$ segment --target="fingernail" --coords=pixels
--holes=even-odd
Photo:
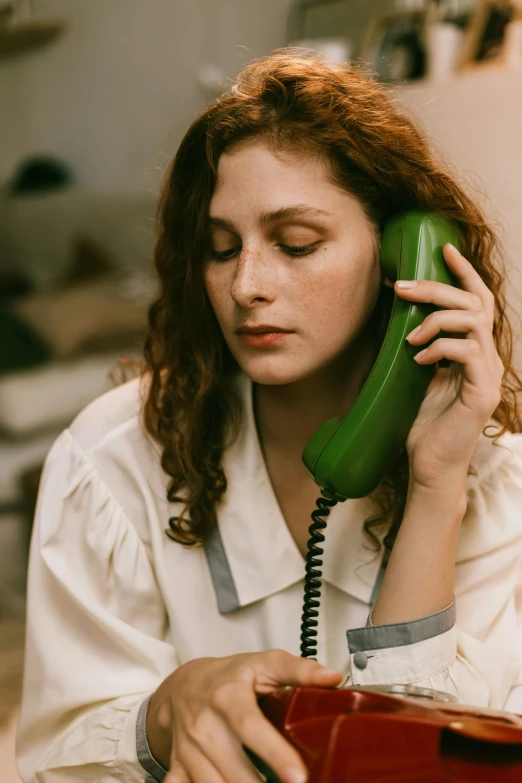
[[[306,771],[300,767],[293,766],[286,768],[286,773],[285,777],[288,781],[288,783],[305,783],[308,779],[308,775]]]
[[[408,289],[412,288],[416,285],[416,281],[408,281],[402,280],[400,281],[396,281],[396,284],[399,289]]]
[[[412,338],[420,331],[421,327],[420,325],[417,327],[408,334],[405,339],[408,340],[409,340]]]
[[[413,358],[417,361],[418,359],[423,357],[423,355],[425,355],[427,351],[427,349],[424,349],[416,354]]]

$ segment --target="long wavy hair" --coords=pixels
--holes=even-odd
[[[159,292],[149,311],[149,326],[144,349],[144,376],[147,380],[144,414],[145,429],[160,444],[162,468],[170,478],[167,499],[184,503],[181,515],[170,519],[167,535],[185,546],[204,543],[216,521],[216,510],[228,484],[221,462],[224,449],[240,425],[238,400],[232,394],[230,379],[239,370],[225,342],[205,292],[202,269],[208,242],[208,215],[221,153],[251,139],[262,140],[275,151],[303,151],[327,161],[330,180],[358,198],[378,233],[390,217],[410,208],[434,211],[454,220],[461,231],[462,249],[495,297],[494,341],[505,368],[501,401],[493,416],[500,426],[491,438],[522,429],[516,400],[522,386],[512,363],[512,330],[507,317],[503,287],[505,272],[496,235],[476,204],[433,156],[424,136],[396,106],[394,99],[361,68],[347,64],[332,65],[317,56],[285,48],[247,65],[229,91],[203,111],[190,126],[166,175],[158,211],[158,235],[154,260],[159,278]],[[365,521],[365,530],[378,550],[381,543],[372,528],[388,524],[383,544],[390,550],[402,518],[408,483],[408,459],[404,447],[387,477],[372,494],[379,512]],[[375,327],[383,338],[394,292],[383,287],[376,309]]]

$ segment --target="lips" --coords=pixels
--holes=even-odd
[[[293,332],[281,329],[280,327],[264,324],[262,325],[246,325],[237,330],[238,338],[244,346],[254,349],[262,349],[274,347],[286,344],[287,340]]]
[[[281,333],[283,334],[290,333],[290,330],[286,330],[276,326],[268,325],[259,325],[255,326],[244,326],[235,331],[239,334],[250,334],[254,335],[258,334],[277,333]]]

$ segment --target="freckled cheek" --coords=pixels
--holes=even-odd
[[[233,308],[233,303],[230,294],[230,282],[225,274],[220,270],[211,269],[206,270],[204,274],[203,279],[206,291],[217,318],[221,322],[227,319],[227,315]]]
[[[294,295],[294,301],[300,303],[300,321],[306,328],[311,327],[318,336],[326,332],[332,336],[337,334],[341,338],[351,331],[351,327],[363,317],[363,303],[361,296],[357,294],[358,286],[353,282],[347,281],[346,276],[324,274],[320,275],[311,275],[303,281]]]

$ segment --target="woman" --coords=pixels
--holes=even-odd
[[[299,755],[260,714],[255,697],[284,685],[412,683],[454,693],[462,702],[501,707],[519,672],[513,592],[522,553],[522,441],[515,397],[521,382],[511,366],[511,343],[493,234],[476,206],[430,156],[424,139],[375,83],[355,69],[283,51],[248,65],[228,94],[201,114],[186,134],[164,185],[155,260],[162,288],[151,310],[143,376],[94,401],[56,442],[48,458],[40,492],[30,561],[26,673],[18,746],[23,781],[151,781],[214,783],[257,780],[241,745],[267,759],[283,781],[305,781],[306,773]],[[355,399],[379,351],[393,295],[438,306],[409,341],[419,348],[443,331],[415,360],[438,367],[406,444],[391,473],[373,495],[336,506],[327,531],[317,662],[298,658],[304,560],[310,515],[319,491],[301,463],[302,447],[327,418],[345,413]],[[446,245],[443,254],[460,288],[422,281],[411,287],[380,278],[379,249],[382,226],[391,216],[411,207],[443,213],[460,227],[464,254]]]

